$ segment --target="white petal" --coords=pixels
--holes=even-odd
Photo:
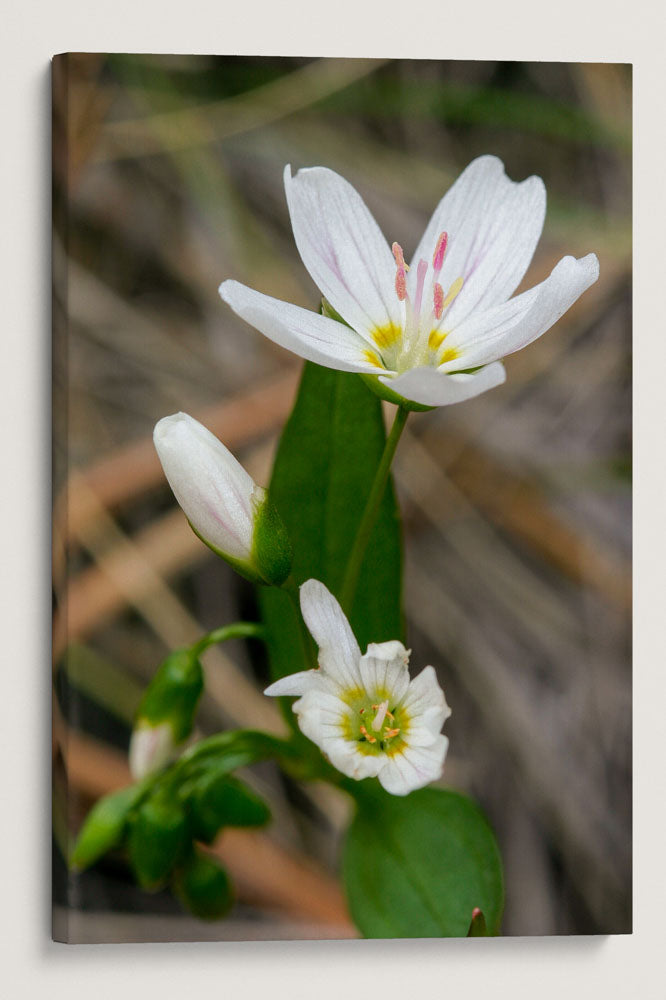
[[[378,644],[370,644],[366,653],[360,660],[360,673],[365,689],[372,698],[388,698],[391,708],[403,699],[409,684],[408,660],[409,654],[401,642],[396,640]]]
[[[129,765],[132,776],[137,781],[159,770],[169,762],[174,754],[175,746],[172,726],[168,723],[163,723],[156,726],[140,723],[132,732],[129,749]]]
[[[257,489],[253,480],[231,453],[207,428],[186,413],[179,413],[161,419],[156,425],[153,434],[154,444],[173,493],[194,529],[205,540],[222,553],[243,561],[250,561],[254,526],[254,511],[252,501]]]
[[[405,398],[424,405],[434,406],[447,405],[464,401],[504,383],[506,374],[503,366],[499,362],[481,368],[478,372],[449,374],[439,369],[427,367],[414,368],[395,378],[380,376],[379,381]]]
[[[284,677],[278,680],[265,689],[264,694],[270,696],[288,696],[303,695],[308,691],[320,687],[322,678],[319,670],[309,670],[295,673]]]
[[[319,648],[319,663],[323,671],[332,679],[345,688],[349,689],[362,687],[362,683],[359,669],[360,649],[345,615],[336,599],[320,581],[311,578],[300,587],[300,601],[302,614],[308,628]]]
[[[446,702],[444,694],[438,682],[434,667],[428,666],[410,682],[409,687],[401,705],[409,720],[403,735],[410,747],[427,747],[437,741],[444,722],[452,713]]]
[[[347,776],[357,780],[377,776],[385,766],[385,759],[382,755],[368,754],[363,754],[353,742],[341,739],[331,739],[325,741],[321,746],[322,750],[330,760],[331,764]]]
[[[505,175],[502,161],[493,156],[482,156],[471,162],[442,199],[432,217],[414,256],[413,265],[422,257],[430,263],[438,238],[443,231],[448,232],[448,244],[440,279],[445,293],[457,278],[463,277],[463,289],[441,320],[448,329],[460,322],[474,309],[486,309],[505,301],[515,290],[527,270],[543,228],[546,204],[546,192],[541,178],[533,176],[520,183],[513,182]],[[415,280],[416,267],[412,266],[410,273],[411,289]]]
[[[345,321],[359,331],[371,335],[374,329],[402,323],[402,309],[395,291],[395,265],[389,245],[361,197],[345,179],[327,168],[318,167],[300,170],[292,179],[291,170],[287,165],[284,175],[285,189],[296,243],[303,262],[318,287]]]
[[[446,702],[444,693],[438,681],[436,672],[432,666],[427,666],[415,677],[411,680],[406,694],[401,704],[411,716],[421,716],[428,708],[436,708],[443,712],[442,721],[450,716],[451,711]]]
[[[305,359],[327,367],[343,371],[377,374],[377,366],[367,361],[364,355],[368,343],[357,333],[343,324],[329,318],[275,298],[267,296],[233,280],[227,280],[220,285],[219,293],[223,300],[241,317],[275,343]]]
[[[473,316],[450,334],[450,342],[461,350],[457,363],[472,366],[488,363],[523,348],[547,331],[598,278],[599,264],[596,255],[590,254],[578,260],[568,255],[561,259],[546,280],[501,306]]]
[[[441,777],[448,746],[448,738],[441,734],[429,747],[408,747],[402,752],[388,758],[385,766],[378,775],[380,783],[389,793],[397,795],[406,795],[410,792],[424,786]]]

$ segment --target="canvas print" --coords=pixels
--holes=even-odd
[[[53,403],[54,407],[53,926],[55,939],[68,943],[354,938],[445,938],[631,932],[631,66],[607,64],[68,53],[53,60]]]

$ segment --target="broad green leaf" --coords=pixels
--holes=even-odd
[[[165,882],[181,855],[188,840],[187,820],[183,807],[175,796],[158,791],[143,803],[130,825],[128,840],[130,862],[138,882],[143,888],[150,889],[157,888]]]
[[[70,859],[70,865],[73,869],[82,870],[88,867],[113,848],[120,845],[124,835],[129,815],[150,786],[145,782],[141,782],[122,789],[99,800],[88,815],[80,832]]]
[[[263,800],[244,783],[215,769],[200,781],[189,801],[189,805],[195,838],[211,844],[223,826],[250,827],[266,825],[270,818],[270,810]]]
[[[338,596],[349,553],[386,440],[380,402],[356,375],[338,372],[306,363],[295,407],[284,429],[270,485],[270,495],[290,534],[294,552],[292,575],[298,586],[311,576],[321,581]],[[367,550],[349,620],[363,651],[368,643],[403,637],[401,605],[401,539],[399,519],[393,488],[389,482]],[[287,595],[275,588],[261,588],[260,597],[262,613],[269,632],[269,649],[273,676],[277,678],[303,668],[304,642],[297,614]]]
[[[360,795],[358,812],[348,832],[343,858],[343,875],[351,915],[365,937],[462,937],[467,936],[474,908],[482,909],[489,934],[498,934],[503,906],[503,878],[500,856],[492,830],[480,810],[470,799],[453,791],[427,788],[401,798],[374,791]]]
[[[176,871],[173,881],[173,889],[183,905],[196,916],[205,920],[216,920],[226,915],[233,902],[233,895],[230,881],[225,871],[208,856],[194,850],[183,866]]]

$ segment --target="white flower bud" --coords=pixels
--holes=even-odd
[[[154,430],[154,442],[167,479],[176,498],[196,534],[214,551],[231,564],[243,575],[256,582],[282,583],[289,573],[291,565],[291,548],[282,523],[267,499],[266,491],[258,486],[226,447],[200,423],[184,412],[160,419]]]
[[[155,726],[142,722],[134,729],[131,736],[129,751],[129,763],[131,774],[135,780],[140,780],[149,775],[162,769],[171,759],[174,753],[175,744],[172,726],[167,722]]]

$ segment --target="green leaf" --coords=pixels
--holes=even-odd
[[[498,934],[503,906],[503,878],[500,856],[492,830],[480,810],[470,799],[453,791],[429,788],[414,792],[404,798],[394,797],[371,789],[360,794],[358,812],[348,832],[343,859],[343,876],[352,917],[365,937],[462,937],[467,936],[474,908],[482,909],[489,934]]]
[[[263,800],[252,791],[247,785],[235,778],[231,778],[215,769],[204,777],[197,787],[189,803],[193,822],[193,831],[195,838],[211,844],[223,826],[250,827],[266,825],[270,818],[270,810]]]
[[[189,838],[185,811],[176,797],[158,791],[143,804],[132,821],[129,832],[128,843],[130,862],[138,882],[144,889],[155,889],[165,882],[181,855]]]
[[[231,884],[226,872],[209,857],[195,850],[184,865],[176,871],[173,882],[173,888],[184,907],[201,919],[208,920],[218,919],[226,915],[233,902],[233,896]]]
[[[144,781],[122,789],[99,800],[88,815],[80,832],[70,859],[70,867],[77,870],[82,870],[90,866],[104,854],[122,842],[130,813],[147,791],[149,784]]]
[[[386,439],[380,402],[355,374],[337,372],[306,363],[295,407],[284,429],[276,459],[269,494],[287,528],[294,550],[292,577],[297,585],[314,576],[338,596],[350,548],[357,530]],[[349,620],[363,650],[371,642],[404,638],[401,605],[401,531],[393,487],[389,482],[367,550]],[[303,668],[304,644],[299,618],[286,593],[273,589],[261,589],[259,596],[263,617],[269,631],[269,654],[274,679]],[[306,651],[312,663],[313,646]]]

